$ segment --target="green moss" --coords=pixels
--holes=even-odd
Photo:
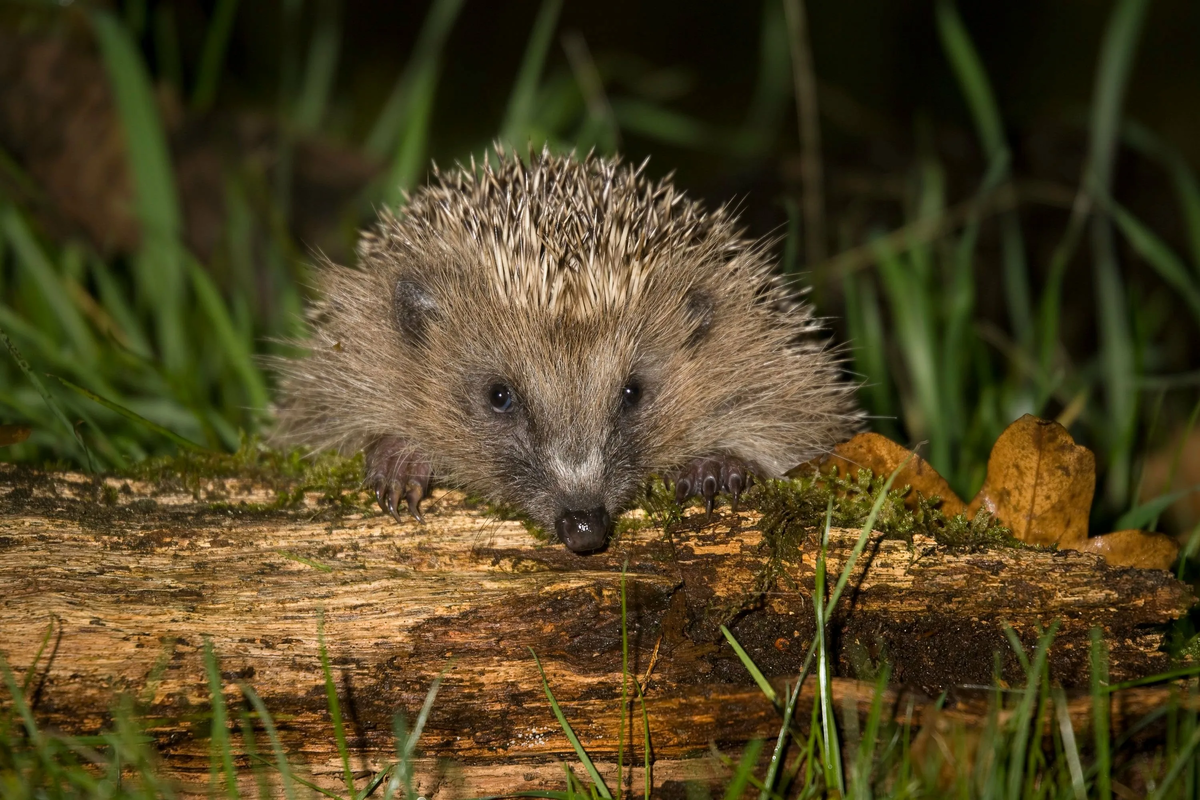
[[[862,528],[888,476],[877,476],[864,468],[853,478],[839,476],[832,467],[829,472],[815,472],[811,475],[794,479],[762,482],[747,495],[747,502],[763,513],[762,530],[778,556],[797,552],[809,537],[824,524],[826,509],[832,499],[832,526],[843,528]],[[917,498],[915,511],[906,507],[905,500],[911,493],[911,487],[904,486],[890,490],[873,526],[888,539],[900,539],[911,543],[915,535],[930,536],[940,545],[956,551],[974,551],[1022,545],[986,511],[971,519],[962,514],[947,517],[940,507],[940,497]]]
[[[280,511],[299,507],[308,493],[319,492],[321,505],[357,510],[370,506],[372,499],[362,486],[364,470],[362,454],[349,458],[332,453],[312,453],[302,450],[279,451],[268,447],[255,437],[243,440],[241,447],[233,453],[199,452],[182,452],[173,456],[148,459],[120,472],[116,476],[146,481],[162,489],[191,492],[198,500],[213,481],[240,480],[254,483],[276,491],[276,500],[266,504],[238,504],[241,511]]]

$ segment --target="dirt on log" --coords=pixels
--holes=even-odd
[[[195,722],[210,708],[202,647],[210,640],[221,665],[226,701],[241,704],[239,681],[254,687],[274,716],[285,745],[320,786],[344,788],[317,650],[320,615],[360,783],[394,758],[393,718],[399,711],[414,719],[435,677],[445,674],[418,748],[419,788],[424,797],[472,796],[563,787],[561,762],[575,759],[548,703],[532,652],[538,654],[558,703],[611,786],[615,780],[622,666],[620,586],[626,563],[630,670],[644,687],[658,794],[682,793],[683,782],[721,780],[722,766],[707,755],[713,744],[736,755],[746,740],[775,737],[781,720],[718,631],[726,623],[764,673],[779,684],[799,672],[813,634],[814,536],[780,557],[756,509],[719,509],[710,522],[694,507],[665,530],[646,519],[628,526],[604,553],[582,557],[538,539],[519,522],[484,515],[457,492],[436,492],[424,505],[427,523],[397,522],[370,509],[363,498],[293,491],[245,478],[144,481],[39,472],[0,464],[0,652],[22,680],[49,630],[51,637],[31,683],[35,714],[45,726],[74,734],[100,731],[123,691],[143,695],[165,765],[185,782],[206,783],[209,767],[208,730]],[[892,667],[888,712],[919,727],[936,694],[950,689],[946,717],[979,715],[979,699],[955,686],[991,684],[998,652],[1006,680],[1019,685],[1024,674],[1003,630],[1008,623],[1029,648],[1054,619],[1060,626],[1050,660],[1051,678],[1066,688],[1087,686],[1090,629],[1101,627],[1110,651],[1110,678],[1114,683],[1167,669],[1162,627],[1192,606],[1191,590],[1164,572],[1109,568],[1096,555],[1018,548],[953,551],[922,535],[908,542],[874,536],[862,554],[832,621],[838,709],[870,707],[872,671],[885,659]],[[1115,698],[1113,724],[1165,701],[1170,688],[1144,688]],[[630,765],[643,764],[641,708],[631,703],[626,712],[624,753]],[[837,576],[860,532],[832,531],[827,566]],[[1071,708],[1079,729],[1087,728],[1091,699],[1082,696]],[[813,698],[807,685],[795,717],[806,727]],[[640,767],[625,772],[634,787],[642,784]]]

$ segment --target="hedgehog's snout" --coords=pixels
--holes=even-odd
[[[571,551],[580,554],[592,552],[603,548],[606,543],[612,527],[612,519],[604,505],[585,511],[565,511],[556,519],[555,528],[559,538]]]

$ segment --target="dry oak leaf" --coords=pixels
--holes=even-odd
[[[864,467],[879,475],[889,475],[908,459],[893,485],[913,487],[905,501],[908,508],[916,508],[918,496],[942,498],[941,510],[949,517],[963,512],[971,519],[983,508],[1011,530],[1015,538],[1028,544],[1077,550],[1102,556],[1110,565],[1151,569],[1168,569],[1178,554],[1178,544],[1163,534],[1129,530],[1088,538],[1088,524],[1095,484],[1095,458],[1090,449],[1077,445],[1065,428],[1056,422],[1025,415],[1010,425],[997,440],[990,455],[985,483],[969,505],[965,504],[938,473],[925,460],[903,446],[875,433],[860,434],[835,448],[824,464],[836,466],[841,476],[851,476]]]
[[[910,486],[912,491],[905,497],[905,503],[908,508],[916,510],[918,495],[927,498],[936,496],[942,499],[940,508],[948,517],[963,513],[966,509],[966,505],[951,488],[947,481],[927,462],[913,451],[877,433],[862,433],[837,446],[824,464],[836,466],[840,475],[844,477],[853,477],[859,469],[867,468],[877,475],[888,476],[908,458],[907,464],[897,475],[893,485],[897,487]]]
[[[1076,444],[1065,428],[1055,422],[1026,415],[1009,425],[995,443],[989,457],[986,480],[968,507],[968,515],[973,517],[980,508],[989,511],[1011,529],[1014,537],[1025,543],[1044,546],[1057,545],[1061,548],[1078,549],[1086,543],[1089,517],[1095,486],[1095,458],[1090,450]]]
[[[1178,555],[1179,547],[1175,540],[1163,534],[1132,529],[1113,532],[1088,539],[1078,550],[1102,556],[1110,565],[1150,569],[1168,569]]]
[[[1014,537],[1026,543],[1088,552],[1103,556],[1110,565],[1148,569],[1168,569],[1178,553],[1178,546],[1171,538],[1159,533],[1129,530],[1087,538],[1088,521],[1095,488],[1095,458],[1090,450],[1076,444],[1066,429],[1056,422],[1025,415],[1010,425],[996,441],[989,458],[987,476],[983,486],[967,508],[970,517],[982,508],[989,511],[1013,531]]]

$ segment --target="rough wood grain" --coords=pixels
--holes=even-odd
[[[482,516],[454,492],[438,492],[426,505],[427,524],[400,523],[358,507],[330,506],[319,493],[290,497],[289,509],[277,511],[278,489],[234,479],[163,485],[32,472],[0,465],[0,652],[22,677],[50,626],[54,632],[34,682],[37,715],[44,724],[74,733],[99,730],[121,691],[146,693],[165,762],[178,774],[203,784],[209,767],[207,729],[200,723],[209,704],[201,651],[208,638],[220,657],[227,701],[241,703],[237,682],[251,683],[275,716],[286,744],[322,785],[337,787],[342,772],[329,721],[316,643],[320,613],[355,754],[355,773],[364,777],[393,757],[393,715],[415,716],[434,677],[448,670],[420,745],[421,790],[427,798],[563,787],[560,762],[574,760],[546,700],[530,648],[540,656],[555,694],[580,738],[613,777],[621,693],[620,579],[627,560],[631,672],[644,677],[656,782],[665,789],[721,774],[712,760],[695,760],[713,744],[735,752],[750,738],[775,736],[780,720],[718,633],[726,622],[766,674],[780,680],[798,672],[812,634],[813,549],[790,553],[767,580],[768,548],[757,511],[720,512],[709,525],[695,508],[666,534],[651,524],[625,534],[604,553],[584,558],[537,540],[519,523]],[[997,650],[1009,681],[1021,681],[1020,667],[1001,630],[1005,621],[1031,646],[1041,626],[1062,621],[1051,663],[1053,677],[1066,687],[1087,685],[1087,633],[1099,624],[1111,648],[1114,682],[1164,669],[1160,627],[1192,605],[1190,590],[1163,572],[1107,568],[1095,555],[1022,549],[953,554],[923,536],[910,543],[873,538],[856,569],[831,626],[839,659],[838,704],[868,708],[874,686],[852,678],[882,657],[891,661],[895,683],[910,688],[889,695],[888,712],[919,725],[929,697],[956,684],[989,684]],[[641,711],[634,705],[625,722],[627,759],[642,764]],[[830,572],[839,572],[858,531],[833,531],[829,554]],[[1168,690],[1151,688],[1129,695],[1129,708],[1154,707]],[[147,680],[161,660],[161,676],[147,691]],[[1086,728],[1085,701],[1072,714]],[[978,713],[965,698],[958,714]]]

